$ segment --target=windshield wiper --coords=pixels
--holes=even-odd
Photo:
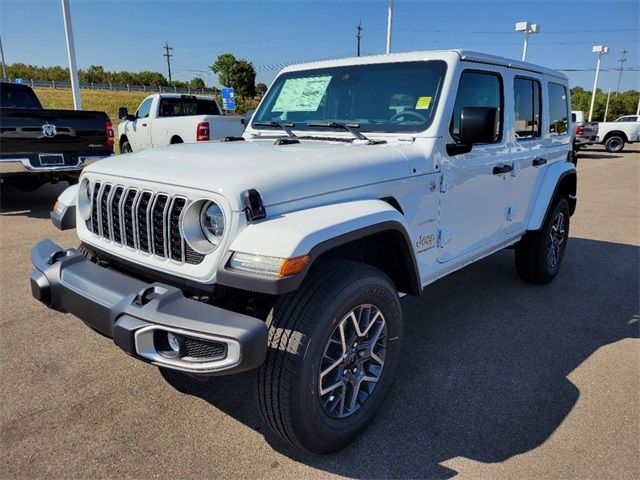
[[[289,137],[296,138],[298,137],[292,132],[291,128],[295,127],[295,123],[282,123],[274,121],[255,121],[251,123],[255,126],[261,126],[274,127],[279,128],[285,131]]]
[[[358,124],[348,124],[341,122],[333,121],[323,123],[308,123],[307,126],[310,127],[317,127],[336,128],[348,131],[350,133],[356,137],[356,139],[371,142],[371,140],[364,135],[357,129],[361,126]]]

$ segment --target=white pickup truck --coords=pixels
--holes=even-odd
[[[632,143],[640,141],[640,117],[636,115],[626,115],[619,118],[612,122],[600,122],[598,125],[598,134],[595,142],[603,144],[606,150],[611,153],[616,153],[622,151],[626,143]]]
[[[121,153],[132,153],[155,147],[181,143],[192,143],[241,136],[244,130],[240,116],[224,115],[215,99],[210,97],[174,94],[153,94],[144,99],[134,115],[130,115],[126,107],[120,107],[118,117],[124,121],[118,126],[118,139]]]

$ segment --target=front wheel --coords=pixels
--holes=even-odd
[[[614,135],[609,137],[608,137],[604,144],[606,150],[611,153],[616,153],[622,151],[625,145],[625,142],[623,137],[619,135]]]
[[[541,229],[535,232],[529,232],[516,244],[515,253],[516,268],[520,277],[529,282],[540,284],[546,284],[552,281],[559,271],[560,267],[568,241],[570,217],[569,204],[565,198],[560,198],[554,202]]]
[[[399,359],[402,333],[402,318],[398,295],[391,280],[382,272],[370,266],[350,261],[329,262],[311,272],[299,290],[281,297],[276,303],[269,318],[269,349],[266,360],[258,373],[258,393],[262,416],[275,433],[294,446],[313,453],[322,454],[340,450],[356,438],[375,417],[392,382]]]

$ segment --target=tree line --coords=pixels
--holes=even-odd
[[[607,114],[607,121],[612,121],[621,116],[626,115],[635,114],[638,107],[638,102],[640,98],[640,92],[636,90],[628,90],[624,92],[611,92]],[[592,92],[585,90],[581,87],[573,87],[571,90],[571,98],[572,110],[583,111],[587,117],[591,102]],[[606,108],[608,93],[597,88],[592,120],[595,121],[603,121]]]
[[[180,81],[174,80],[169,82],[165,76],[159,72],[149,71],[134,72],[126,71],[109,71],[101,66],[92,65],[88,69],[78,69],[79,81],[85,83],[110,83],[153,86],[173,86],[197,89],[205,88],[205,81],[200,77],[195,77],[189,81]],[[22,63],[7,64],[7,74],[9,78],[19,78],[27,80],[69,81],[70,76],[68,68],[59,66],[44,67],[29,65]]]

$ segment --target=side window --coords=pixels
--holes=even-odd
[[[539,82],[532,79],[515,77],[514,82],[515,127],[516,139],[520,140],[536,138],[540,137],[541,133],[540,129],[541,121],[540,113],[541,109],[541,87]]]
[[[152,98],[148,98],[140,105],[136,113],[136,118],[146,118],[149,116],[151,105],[153,99]]]
[[[550,120],[549,133],[552,135],[562,135],[568,132],[568,101],[566,88],[562,85],[550,82],[548,85],[548,97]]]
[[[498,119],[495,137],[493,143],[499,142],[502,136],[503,99],[501,78],[497,73],[475,71],[468,70],[462,72],[459,84],[452,118],[450,126],[450,133],[455,140],[459,134],[460,124],[461,112],[464,107],[494,107],[498,109]]]

